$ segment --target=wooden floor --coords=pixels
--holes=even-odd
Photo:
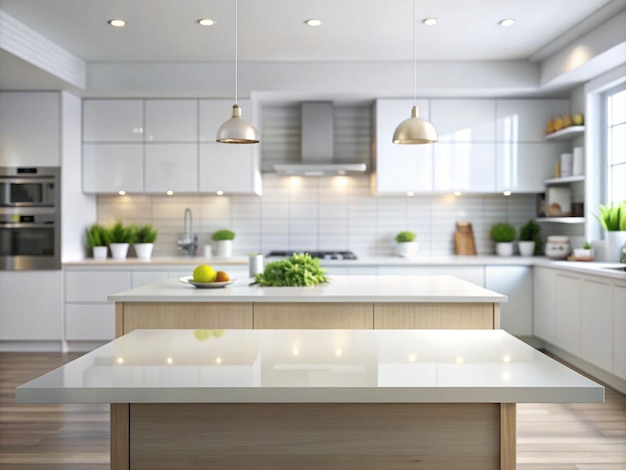
[[[77,354],[43,353],[0,353],[0,469],[5,470],[85,470],[109,468],[109,424],[108,405],[32,405],[15,403],[14,390],[16,386],[75,358]],[[518,470],[626,470],[626,397],[607,387],[605,404],[522,404],[518,405]]]

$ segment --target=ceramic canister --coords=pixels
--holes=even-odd
[[[563,259],[567,258],[571,251],[571,246],[570,242],[569,237],[565,236],[548,236],[545,248],[545,255],[552,259]]]

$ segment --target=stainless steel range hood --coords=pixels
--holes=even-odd
[[[280,164],[274,165],[274,169],[279,175],[289,176],[293,175],[304,176],[345,175],[352,173],[362,173],[366,171],[366,163],[334,163],[334,112],[332,102],[303,102],[301,106],[301,162],[292,164]]]

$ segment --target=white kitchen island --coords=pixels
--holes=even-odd
[[[328,283],[310,287],[263,287],[250,284],[251,279],[241,279],[227,287],[216,289],[199,289],[175,279],[164,280],[108,296],[108,300],[116,302],[116,337],[136,329],[170,328],[319,329],[329,328],[336,329],[492,329],[500,327],[500,303],[508,301],[506,296],[452,276],[333,276]]]
[[[503,469],[515,469],[515,402],[603,402],[604,388],[544,355],[502,330],[263,330],[136,330],[16,389],[18,403],[110,403],[119,420],[112,430],[112,469],[311,469]]]

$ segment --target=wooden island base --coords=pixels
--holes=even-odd
[[[112,469],[207,469],[270,470],[293,469],[364,470],[445,469],[484,470],[493,469],[514,470],[516,450],[515,421],[516,404],[468,403],[433,404],[429,403],[343,403],[237,404],[185,403],[179,404],[112,404]]]

